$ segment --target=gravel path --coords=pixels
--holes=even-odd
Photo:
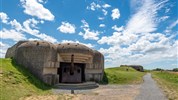
[[[156,83],[152,78],[150,73],[147,74],[143,77],[144,81],[144,82],[141,86],[140,90],[140,94],[136,97],[136,100],[168,100],[163,93],[164,92],[160,90]]]
[[[68,96],[72,96],[72,100],[134,100],[139,93],[140,87],[140,85],[100,85],[99,87],[95,89],[85,90],[75,90],[75,94],[73,95],[70,94],[70,90],[66,90],[56,89],[53,90],[54,94],[67,94]]]

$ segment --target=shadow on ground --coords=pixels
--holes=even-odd
[[[108,78],[106,74],[106,73],[105,71],[103,77],[102,81],[99,82],[99,84],[106,85],[109,83]]]

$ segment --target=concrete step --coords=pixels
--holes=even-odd
[[[93,89],[99,87],[99,86],[100,85],[95,82],[85,82],[83,83],[72,84],[66,83],[67,84],[63,83],[60,83],[55,85],[55,88],[61,89],[72,90],[79,90],[83,89],[81,90],[86,89]]]

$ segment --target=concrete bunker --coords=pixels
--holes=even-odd
[[[104,68],[104,57],[101,53],[86,46],[78,43],[67,43],[53,44],[49,42],[43,41],[20,41],[13,46],[7,50],[6,57],[7,58],[11,57],[19,64],[27,68],[30,72],[43,81],[48,84],[53,85],[60,83],[81,83],[90,81],[97,82],[101,81],[103,76]]]

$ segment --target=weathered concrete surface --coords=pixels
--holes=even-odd
[[[168,100],[165,96],[162,90],[158,87],[156,83],[152,78],[150,73],[147,74],[143,77],[144,81],[144,82],[141,86],[140,90],[140,94],[137,96],[135,100]]]

